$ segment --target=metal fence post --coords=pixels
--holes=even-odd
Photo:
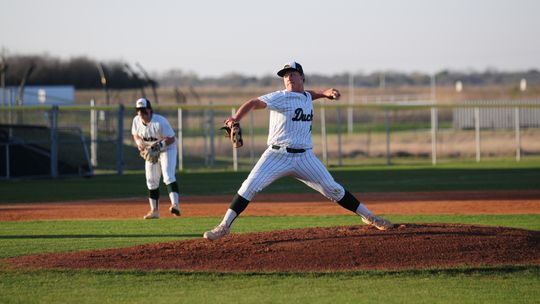
[[[327,140],[326,124],[325,117],[325,110],[324,106],[321,106],[320,112],[321,120],[321,134],[322,150],[322,154],[323,162],[327,167],[328,163]]]
[[[6,142],[5,149],[6,170],[6,179],[10,179],[10,143],[12,139],[11,138],[11,131],[9,131],[8,134],[8,138]],[[11,129],[11,126],[10,127]]]
[[[432,165],[436,165],[437,163],[437,141],[438,121],[438,109],[432,106],[431,111],[431,131],[432,151]]]
[[[338,155],[338,165],[341,166],[343,165],[342,158],[342,147],[341,128],[341,111],[339,107],[336,109],[336,113],[337,135]]]
[[[215,156],[214,135],[214,112],[213,107],[204,111],[205,115],[205,150],[206,154],[205,161],[205,165],[208,167],[213,167],[214,163]],[[213,102],[210,102],[210,106],[212,106]]]
[[[8,98],[9,104],[6,105],[10,106],[13,106],[14,104],[12,101],[15,94],[14,93],[14,89],[10,89],[9,91],[8,89]],[[13,124],[13,114],[11,110],[9,110],[8,113],[8,124]]]
[[[51,109],[50,122],[51,126],[50,131],[50,138],[51,142],[50,151],[50,163],[51,177],[57,178],[59,174],[58,169],[58,113],[59,109],[57,105],[54,105]]]
[[[209,113],[208,115],[209,110],[205,107],[202,111],[202,122],[204,141],[203,145],[204,163],[207,168],[209,165],[209,149],[210,151],[209,144],[209,132],[208,128],[209,122],[208,123],[209,117],[208,119]],[[211,100],[210,103],[211,105]]]
[[[387,108],[385,108],[384,113],[385,120],[386,138],[386,163],[387,165],[391,165],[391,158],[390,139],[390,128],[389,113],[389,109]]]
[[[475,107],[474,110],[475,130],[475,137],[476,157],[476,161],[480,163],[481,158],[481,154],[480,135],[480,112],[478,107]]]
[[[123,132],[124,134],[123,127],[124,111],[124,107],[121,103],[118,108],[117,121],[117,174],[122,176],[123,172]]]
[[[521,147],[520,128],[520,109],[517,107],[515,107],[515,132],[516,152],[516,161],[520,162],[521,158]]]
[[[178,141],[177,145],[178,151],[178,168],[181,172],[183,169],[183,117],[182,108],[178,108],[177,116],[178,118]]]
[[[90,103],[92,108],[90,111],[90,133],[91,143],[90,141],[91,149],[91,164],[93,167],[97,167],[98,165],[97,151],[98,147],[97,148],[98,144],[97,142],[98,138],[98,126],[97,111],[94,109],[95,105],[95,100],[92,99]]]

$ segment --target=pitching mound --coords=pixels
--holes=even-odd
[[[314,228],[231,235],[214,242],[200,239],[143,245],[128,248],[56,254],[48,254],[7,259],[8,264],[18,267],[55,268],[120,269],[155,270],[160,269],[169,269],[189,271],[250,272],[271,271],[344,271],[367,269],[400,269],[469,266],[540,264],[540,232],[509,228],[446,224],[403,224],[390,231],[381,231],[365,226],[354,226],[323,228]]]

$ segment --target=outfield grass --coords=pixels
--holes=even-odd
[[[6,303],[213,303],[395,303],[535,303],[540,297],[540,268],[536,267],[525,268],[513,267],[503,268],[391,272],[359,272],[332,274],[284,274],[280,273],[268,274],[214,274],[170,272],[82,271],[0,271],[0,302]]]
[[[509,162],[442,164],[436,167],[430,166],[381,166],[349,167],[330,170],[335,179],[350,191],[356,192],[421,191],[484,190],[540,190],[540,161]],[[147,196],[144,173],[140,171],[131,171],[122,176],[112,175],[87,178],[74,178],[4,181],[0,182],[0,203],[37,202],[135,197]],[[233,195],[250,172],[197,171],[177,173],[181,195]],[[313,191],[302,183],[289,178],[284,178],[277,181],[262,192],[265,193],[304,193]],[[162,184],[161,194],[167,194]]]

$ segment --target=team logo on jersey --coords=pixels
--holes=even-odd
[[[313,111],[312,109],[310,114],[306,114],[304,113],[302,108],[297,108],[294,113],[295,115],[292,119],[292,121],[312,121],[313,119]]]

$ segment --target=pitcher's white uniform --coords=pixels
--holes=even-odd
[[[284,90],[274,92],[258,98],[265,103],[270,111],[269,132],[267,143],[269,147],[263,154],[237,193],[248,200],[252,200],[255,195],[277,179],[286,176],[292,176],[334,201],[339,201],[344,195],[344,189],[340,184],[336,183],[328,171],[313,153],[311,134],[313,115],[313,104],[310,92],[298,93]],[[302,149],[306,152],[293,153],[287,152],[287,148],[291,151]]]
[[[270,109],[269,134],[267,142],[268,147],[241,186],[237,193],[233,198],[220,224],[210,231],[206,231],[203,235],[208,240],[216,240],[228,234],[233,222],[246,208],[255,195],[277,179],[286,176],[291,176],[299,180],[341,206],[359,215],[364,223],[372,225],[381,230],[391,229],[393,225],[388,221],[372,213],[348,191],[341,185],[336,182],[324,166],[313,153],[311,135],[312,123],[314,115],[313,106],[313,99],[323,98],[338,99],[340,95],[339,90],[331,89],[323,91],[305,91],[304,86],[305,78],[302,66],[296,62],[290,62],[278,71],[277,75],[283,78],[285,90],[273,92],[248,101],[240,107],[234,117],[229,117],[226,121],[240,121],[250,110],[265,109]]]
[[[159,160],[157,163],[153,164],[147,161],[145,163],[145,169],[146,181],[148,189],[155,189],[159,187],[160,178],[163,174],[163,181],[166,185],[176,181],[175,174],[177,154],[177,144],[172,144],[167,146],[161,151]],[[132,125],[132,135],[137,135],[142,138],[145,144],[149,146],[166,137],[174,137],[175,135],[174,131],[166,118],[158,114],[153,113],[151,121],[148,125],[144,125],[141,118],[137,116],[134,117]]]

